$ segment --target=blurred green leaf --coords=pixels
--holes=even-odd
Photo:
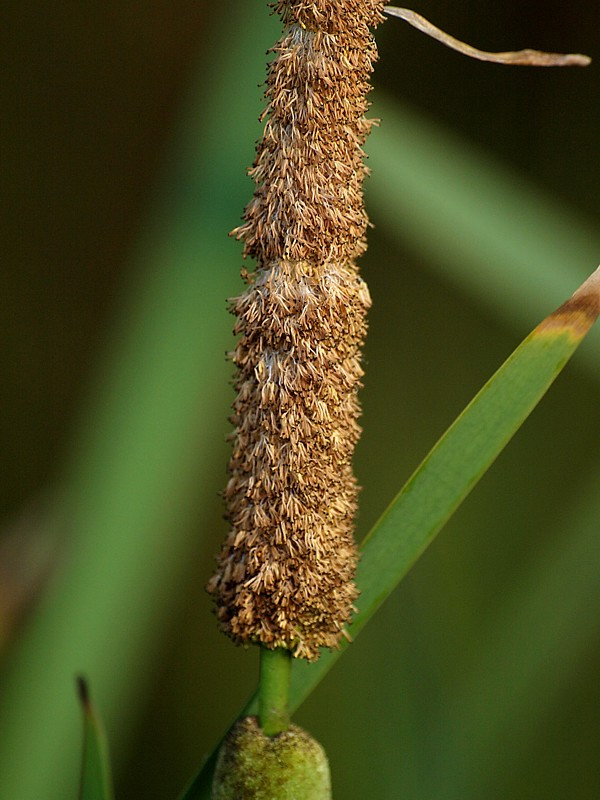
[[[243,169],[251,157],[260,104],[258,92],[239,92],[239,63],[244,63],[245,77],[254,88],[265,74],[263,53],[274,34],[255,10],[247,9],[263,31],[265,46],[259,49],[245,27],[221,18],[222,31],[215,31],[215,48],[206,55],[212,64],[209,84],[200,68],[157,191],[158,196],[133,255],[116,323],[105,356],[98,365],[93,386],[58,486],[50,518],[53,531],[68,534],[68,553],[8,664],[3,680],[3,705],[0,723],[0,797],[22,800],[63,800],[71,794],[77,771],[78,722],[71,703],[71,675],[84,671],[105,699],[105,717],[117,739],[125,735],[135,700],[143,696],[143,685],[178,595],[182,575],[190,566],[189,552],[197,552],[199,537],[209,533],[199,508],[211,508],[216,492],[214,453],[225,445],[229,368],[223,355],[230,343],[232,325],[225,302],[238,288],[237,246],[226,237],[238,220],[249,189]]]
[[[84,733],[83,754],[79,800],[113,800],[114,796],[107,743],[104,729],[101,721],[91,702],[87,685],[83,678],[78,678],[78,685],[79,696],[84,718]]]
[[[444,127],[377,93],[372,110],[382,122],[368,140],[369,166],[373,172],[366,184],[367,205],[374,222],[404,246],[408,243],[444,281],[452,282],[475,297],[479,304],[493,311],[500,320],[518,330],[526,329],[563,298],[597,266],[600,242],[597,225],[582,218],[498,161]],[[600,338],[594,336],[596,348],[586,348],[581,358],[591,374],[600,378]]]

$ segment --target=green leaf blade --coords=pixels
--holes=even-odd
[[[357,579],[361,588],[361,613],[351,631],[356,633],[407,572],[489,467],[537,404],[577,346],[567,334],[554,336],[552,341],[540,341],[540,337],[526,340],[483,388],[442,437],[385,512],[363,543]]]
[[[107,743],[103,725],[96,711],[91,703],[86,682],[81,676],[77,681],[79,696],[83,712],[84,724],[84,740],[79,800],[114,800],[114,796]]]

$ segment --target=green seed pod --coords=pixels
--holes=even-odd
[[[291,725],[288,730],[273,737],[268,737],[263,733],[255,717],[248,717],[237,722],[227,736],[220,750],[214,775],[211,800],[305,800],[331,800],[331,785],[328,761],[322,746],[297,725]]]

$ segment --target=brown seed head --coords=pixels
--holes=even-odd
[[[368,27],[380,21],[383,3],[372,0],[321,0],[275,4],[286,26],[269,69],[265,130],[251,174],[257,184],[255,194],[245,213],[245,223],[233,233],[245,242],[245,254],[256,257],[259,269],[248,278],[249,288],[231,304],[240,338],[232,356],[238,371],[232,421],[235,427],[229,482],[225,492],[231,528],[208,588],[215,598],[219,623],[234,640],[291,648],[296,656],[316,660],[321,646],[337,646],[358,595],[353,581],[358,556],[352,534],[358,489],[350,461],[360,433],[358,394],[362,373],[360,355],[370,298],[353,260],[365,250],[366,217],[361,186],[365,175],[362,146],[372,124],[366,119],[368,79],[377,53]]]
[[[269,67],[266,96],[268,101],[264,136],[257,149],[257,156],[250,174],[256,182],[256,191],[244,214],[245,223],[233,232],[245,244],[244,253],[263,263],[279,259],[320,263],[327,260],[346,262],[357,257],[366,249],[365,234],[368,222],[363,203],[362,184],[367,171],[364,166],[362,146],[373,123],[364,117],[368,107],[369,77],[378,52],[368,27],[380,21],[383,3],[370,0],[322,0],[318,2],[282,2],[275,5],[287,24],[283,37],[273,49],[275,56]]]

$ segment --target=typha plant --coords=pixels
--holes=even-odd
[[[218,625],[234,642],[260,654],[259,686],[233,726],[182,794],[181,800],[309,799],[331,798],[332,784],[324,748],[290,720],[293,713],[346,650],[533,409],[594,322],[600,310],[600,279],[598,270],[530,334],[485,385],[421,463],[360,546],[353,537],[360,490],[351,463],[361,431],[359,398],[365,366],[362,355],[371,298],[359,271],[359,259],[366,252],[369,221],[363,200],[363,183],[368,174],[363,147],[375,121],[369,118],[370,75],[378,58],[373,31],[388,16],[399,18],[468,56],[497,63],[542,66],[585,65],[587,57],[526,51],[493,53],[477,50],[444,33],[413,11],[386,6],[378,0],[282,0],[273,4],[284,29],[269,58],[262,134],[250,174],[256,188],[232,237],[241,241],[246,262],[242,275],[245,286],[230,303],[237,340],[230,357],[235,369],[229,478],[223,493],[229,529],[207,587],[213,601]],[[79,682],[86,738],[80,800],[108,800],[112,795],[103,732],[84,681]]]
[[[367,116],[371,74],[377,54],[371,29],[384,20],[383,11],[403,19],[453,47],[475,57],[510,64],[553,65],[586,64],[584,56],[530,52],[486,54],[447,36],[411,10],[383,6],[381,0],[336,0],[325,2],[276,2],[285,29],[274,49],[267,77],[265,127],[250,174],[257,188],[234,235],[244,242],[244,255],[255,259],[255,270],[242,272],[249,288],[231,303],[239,340],[232,357],[237,367],[233,446],[229,481],[225,493],[231,530],[208,588],[215,598],[221,628],[236,641],[289,650],[295,657],[317,660],[321,647],[336,647],[349,624],[357,592],[354,581],[357,558],[353,535],[358,489],[352,470],[352,454],[360,433],[358,392],[362,375],[361,348],[366,332],[366,314],[371,302],[368,290],[358,271],[357,259],[365,252],[368,220],[363,201],[363,181],[367,174],[363,146],[373,123]]]
[[[306,759],[307,774],[324,776],[306,787],[304,774],[286,771],[283,760],[265,758],[289,729],[287,688],[290,656],[316,662],[323,648],[339,648],[342,636],[351,641],[348,629],[359,593],[355,581],[357,553],[352,534],[359,490],[352,469],[352,455],[360,433],[358,392],[362,375],[361,354],[370,299],[356,262],[366,249],[368,218],[363,204],[364,144],[373,123],[368,117],[369,78],[378,54],[371,31],[388,14],[398,17],[465,54],[498,63],[554,66],[587,64],[585,56],[547,54],[529,50],[496,54],[483,52],[455,40],[411,10],[385,6],[381,0],[281,0],[274,5],[285,27],[268,68],[264,133],[250,174],[257,185],[241,226],[232,233],[244,242],[244,255],[256,260],[255,272],[242,272],[249,288],[231,303],[240,339],[232,356],[237,368],[233,452],[225,495],[231,529],[207,590],[215,597],[219,625],[238,643],[259,644],[261,655],[258,722],[248,718],[237,724],[222,746],[213,788],[214,798],[269,797],[327,798],[332,795],[321,752],[317,769],[302,737],[296,741],[296,758]],[[597,298],[582,315],[591,321],[598,313]]]
[[[334,659],[374,611],[387,582],[395,584],[407,565],[406,553],[392,558],[393,568],[382,562],[399,544],[390,545],[385,523],[405,506],[420,526],[411,549],[421,550],[536,401],[600,312],[598,271],[570,299],[537,328],[480,393],[428,457],[362,548],[361,574],[369,576],[365,585],[356,580],[360,555],[353,536],[359,489],[351,460],[361,432],[359,394],[363,372],[361,350],[366,334],[370,295],[359,273],[358,259],[366,250],[369,221],[363,201],[363,182],[368,173],[363,147],[374,122],[368,117],[370,76],[378,56],[372,30],[390,14],[469,56],[498,63],[543,66],[586,65],[587,56],[549,54],[530,50],[502,53],[482,52],[449,36],[411,10],[385,6],[382,0],[279,0],[273,5],[283,24],[283,34],[273,48],[266,81],[264,129],[250,174],[256,186],[241,223],[232,233],[253,265],[241,271],[247,289],[230,302],[238,340],[231,357],[236,369],[229,478],[224,494],[230,528],[208,585],[221,629],[238,644],[259,646],[261,664],[258,694],[226,736],[218,754],[210,796],[215,800],[324,800],[331,797],[331,781],[325,751],[304,731],[291,723],[290,681],[292,659],[317,662],[325,649]],[[459,488],[453,486],[439,505],[432,487],[438,479],[432,466],[449,446],[453,453],[474,426]],[[489,420],[489,405],[508,402],[524,372],[528,383],[532,356],[539,374],[531,395],[521,387],[518,406],[508,426]],[[207,766],[185,791],[185,800],[205,796],[212,770]],[[319,678],[315,666],[302,674],[307,685]]]
[[[377,50],[369,28],[381,20],[381,3],[320,3],[278,3],[285,28],[269,67],[265,131],[251,173],[257,187],[236,235],[245,242],[244,253],[256,259],[256,271],[246,277],[250,288],[232,304],[240,337],[233,359],[238,368],[233,422],[236,428],[226,496],[232,529],[209,589],[216,596],[218,617],[224,629],[237,640],[288,649],[294,656],[316,660],[322,647],[336,647],[350,618],[357,592],[353,581],[357,557],[353,534],[358,489],[350,461],[360,433],[358,395],[362,371],[360,350],[365,336],[369,294],[355,261],[366,248],[367,219],[361,189],[366,172],[362,147],[372,123],[366,117],[370,75]]]

